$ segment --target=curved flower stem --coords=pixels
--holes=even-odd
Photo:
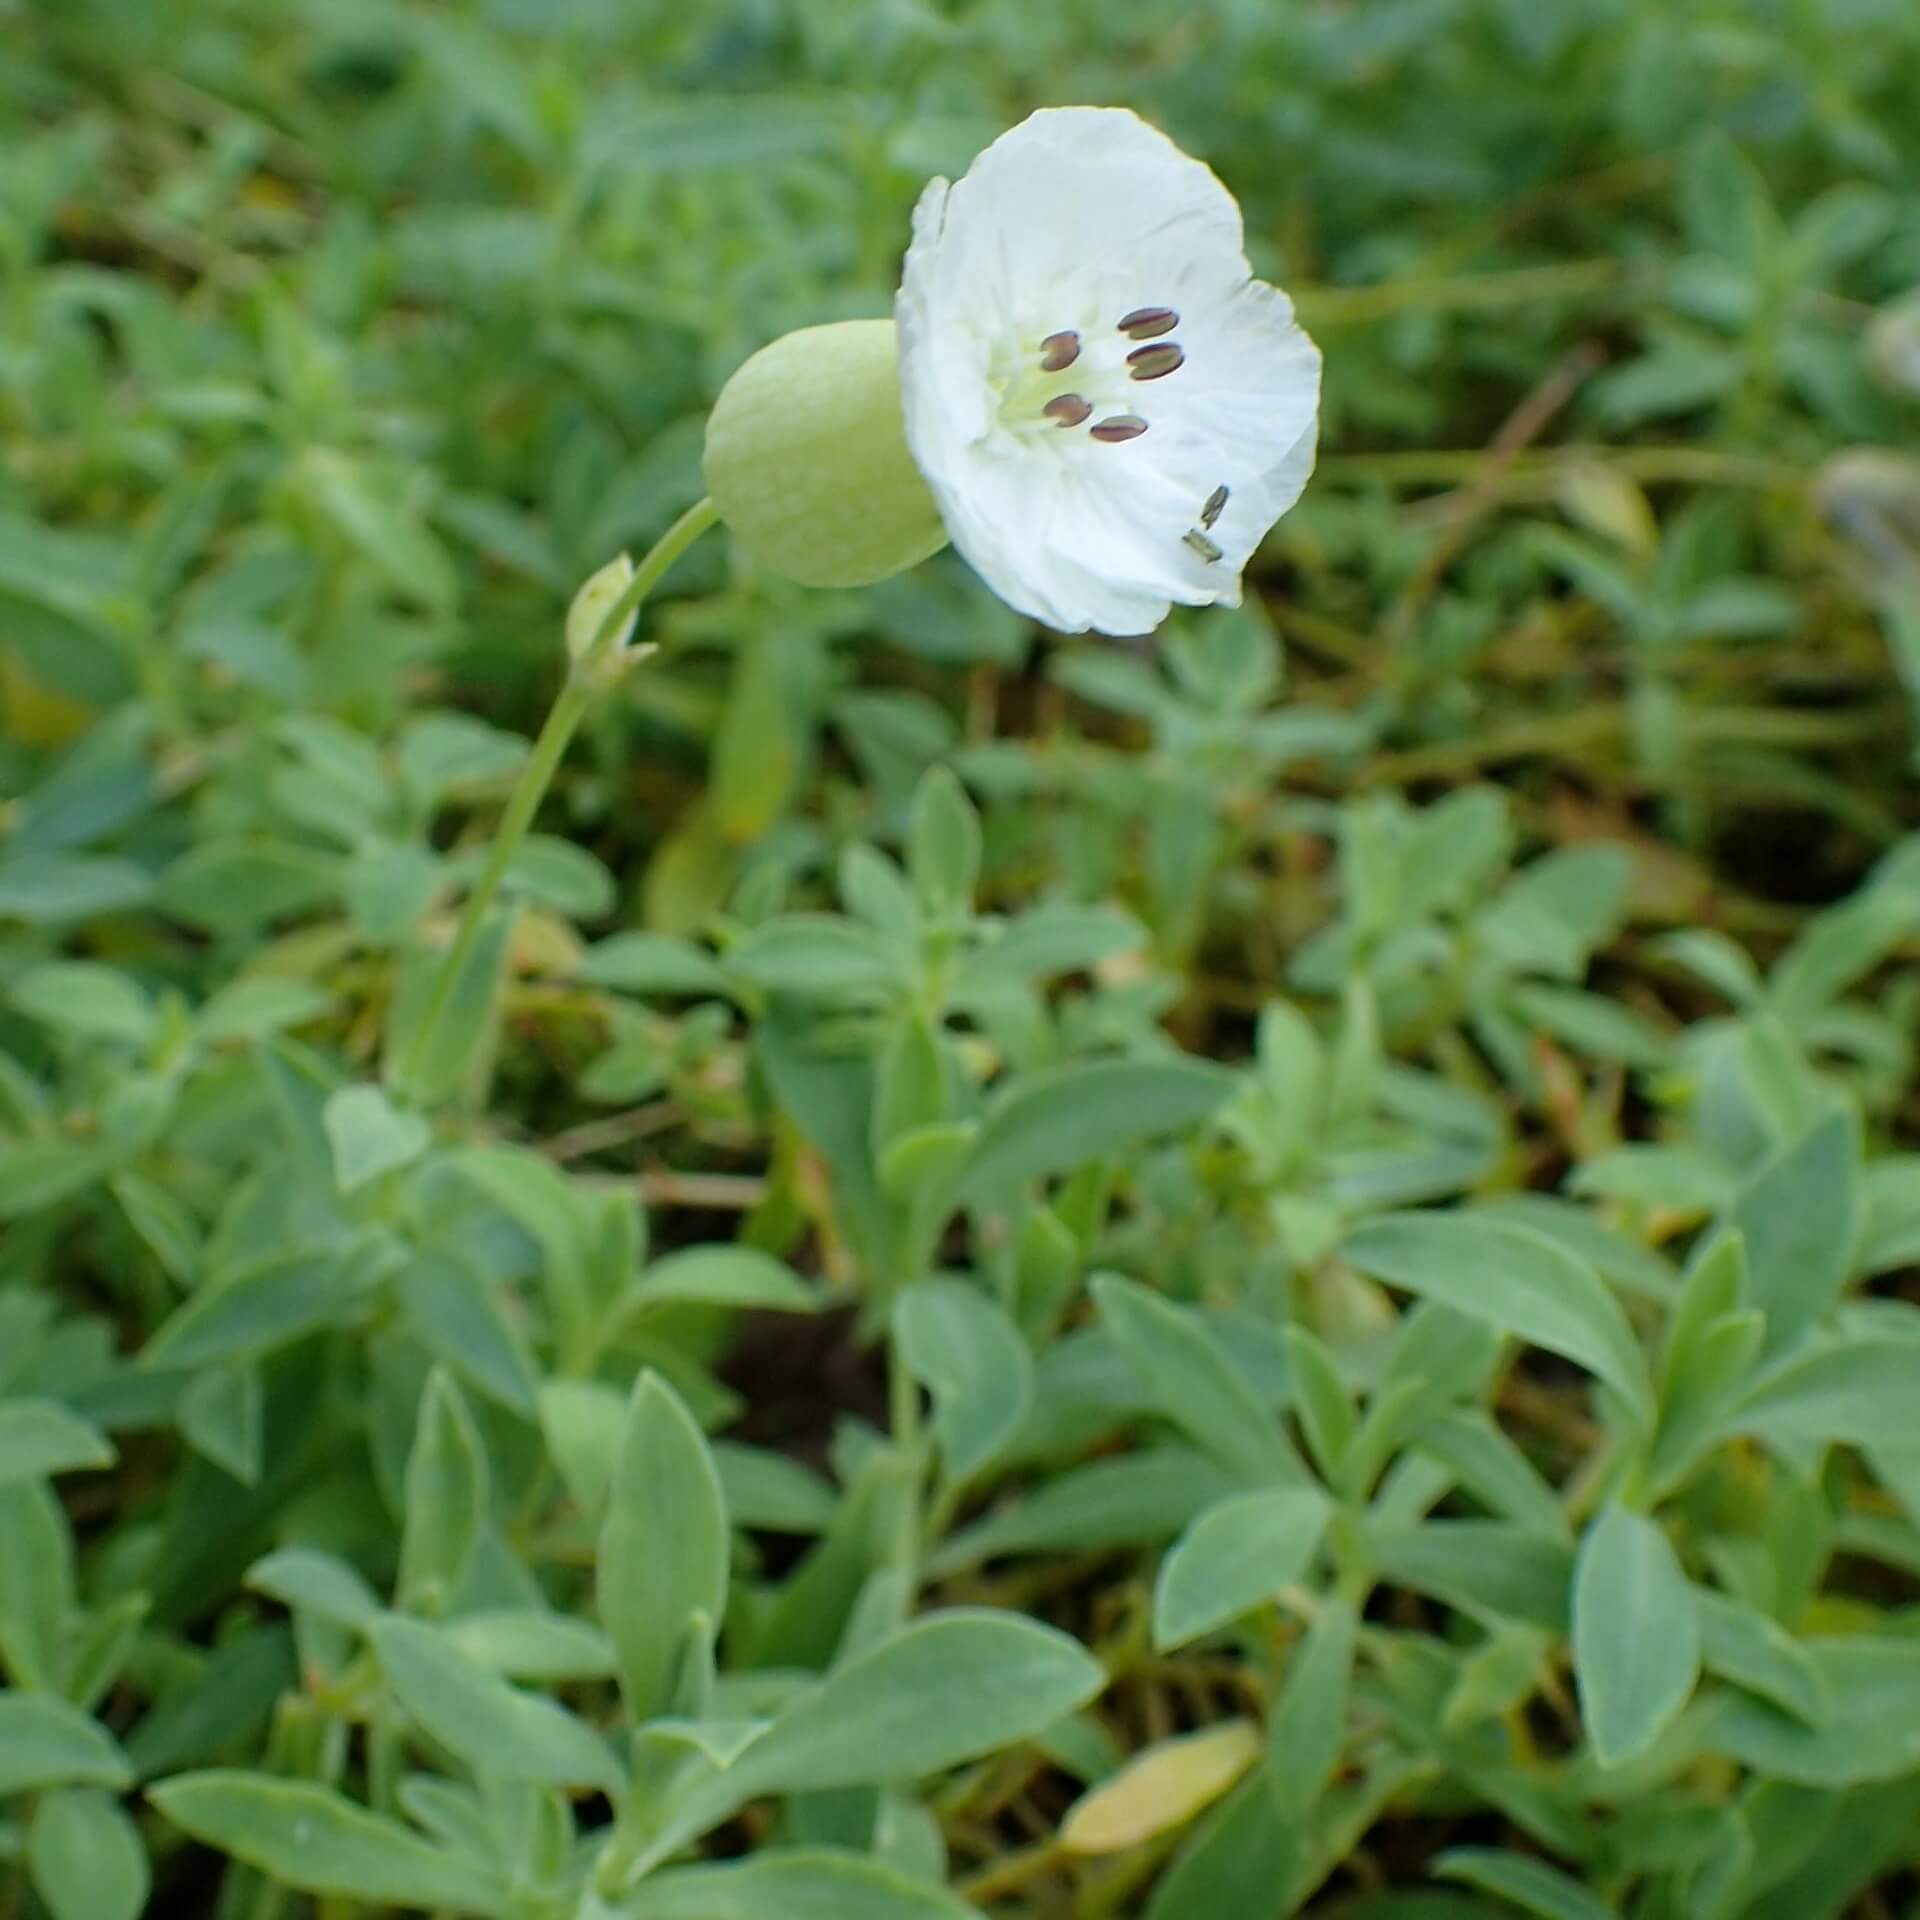
[[[640,562],[618,599],[610,606],[587,644],[574,659],[495,832],[487,861],[467,898],[456,937],[440,962],[422,1016],[402,1050],[394,1079],[401,1092],[411,1095],[418,1086],[457,986],[471,960],[488,912],[531,825],[580,722],[598,693],[614,682],[608,670],[616,638],[669,568],[719,517],[713,502],[705,498],[681,515]]]

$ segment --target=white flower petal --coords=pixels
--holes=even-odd
[[[1238,603],[1240,572],[1269,527],[1297,498],[1313,465],[1320,359],[1281,292],[1251,279],[1237,205],[1211,172],[1128,111],[1076,107],[1038,113],[991,145],[956,186],[936,180],[921,197],[897,306],[904,410],[909,444],[961,552],[1008,603],[1064,631],[1148,632],[1174,604]],[[1061,331],[1077,335],[1079,353],[1057,374],[1041,374],[1039,342]],[[1138,378],[1128,353],[1177,345],[1181,358],[1159,378]],[[1177,326],[1126,335],[1117,324],[1137,308],[1177,314]],[[1115,444],[1094,438],[1091,428],[1124,415],[1146,420],[1146,431]],[[1044,414],[1045,400],[1072,392],[1083,415],[1065,430]],[[1210,519],[1205,510],[1223,487],[1227,497]]]

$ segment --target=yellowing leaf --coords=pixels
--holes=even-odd
[[[1253,1723],[1240,1718],[1196,1734],[1170,1739],[1142,1752],[1116,1774],[1084,1795],[1069,1811],[1060,1831],[1060,1843],[1067,1851],[1091,1856],[1124,1851],[1188,1821],[1227,1791],[1259,1756],[1261,1742]]]

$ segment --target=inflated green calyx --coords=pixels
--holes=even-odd
[[[707,424],[705,470],[709,491],[731,533],[761,564],[804,585],[853,588],[884,579],[923,560],[947,543],[937,506],[908,450],[902,420],[894,322],[863,319],[808,328],[783,336],[747,360],[724,386]]]

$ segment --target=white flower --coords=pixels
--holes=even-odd
[[[1210,170],[1125,109],[1072,108],[1039,112],[992,143],[957,184],[933,180],[920,198],[896,309],[902,403],[908,444],[956,547],[1005,601],[1058,630],[1135,634],[1156,628],[1173,604],[1239,603],[1241,571],[1267,530],[1299,497],[1315,459],[1320,357],[1282,292],[1251,277],[1237,203]]]

